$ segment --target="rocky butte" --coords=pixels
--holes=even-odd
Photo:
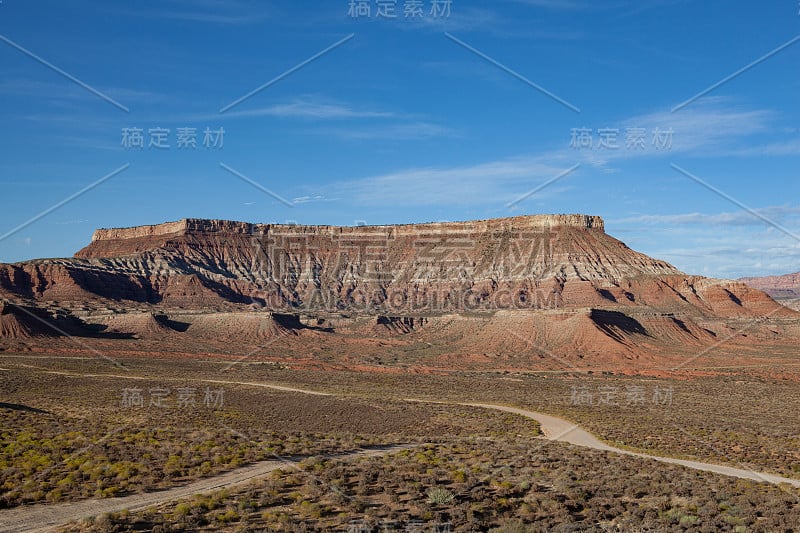
[[[673,346],[709,346],[732,334],[742,321],[767,316],[775,323],[753,327],[750,336],[766,342],[795,334],[798,314],[777,304],[767,294],[736,281],[718,280],[684,274],[668,263],[638,253],[606,233],[601,217],[582,215],[532,215],[479,221],[355,227],[284,225],[193,219],[132,228],[96,230],[90,244],[69,259],[47,259],[0,265],[0,296],[25,311],[5,312],[4,338],[22,331],[27,339],[47,332],[41,317],[63,322],[72,334],[112,331],[132,339],[175,337],[221,341],[230,336],[256,340],[286,333],[319,341],[416,335],[427,344],[446,344],[454,351],[550,351],[568,356],[622,354],[629,358],[655,353]]]

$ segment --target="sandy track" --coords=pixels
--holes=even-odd
[[[473,403],[464,405],[493,409],[513,413],[533,419],[540,423],[542,431],[547,439],[589,448],[675,464],[698,470],[710,472],[745,479],[774,484],[789,484],[795,487],[800,487],[800,480],[788,478],[747,469],[696,461],[657,456],[621,449],[605,444],[588,432],[576,425],[557,417],[523,409],[493,404],[477,404]]]
[[[279,468],[295,467],[297,463],[290,461],[271,460],[260,462],[181,486],[159,491],[108,499],[95,499],[59,504],[41,504],[26,506],[0,511],[0,530],[4,533],[42,531],[47,531],[71,521],[124,510],[133,511],[202,493],[206,493],[241,484],[263,476]],[[334,459],[344,459],[377,456],[409,448],[411,446],[400,445],[375,448],[346,454],[328,455],[323,457]]]
[[[71,521],[126,509],[131,511],[243,483],[266,474],[288,463],[279,461],[265,461],[178,487],[161,491],[103,500],[89,500],[70,503],[50,505],[42,504],[0,511],[0,532],[47,531],[54,527]],[[620,449],[602,442],[589,432],[566,420],[554,416],[515,407],[493,404],[440,402],[415,399],[405,399],[412,402],[460,405],[489,409],[512,413],[538,421],[545,439],[598,450],[643,458],[708,472],[777,485],[786,484],[800,488],[800,480],[792,479],[757,471],[704,462],[657,456]],[[282,391],[332,397],[330,393],[263,383],[214,380],[202,380],[207,382],[235,384],[267,388]],[[403,449],[409,446],[396,446],[342,455],[334,457],[366,457],[380,455]]]
[[[322,396],[332,396],[332,394],[323,392],[309,390],[283,386],[264,383],[235,381],[215,380],[204,379],[203,382],[219,384],[233,384],[266,388],[286,392],[294,392],[311,395]]]

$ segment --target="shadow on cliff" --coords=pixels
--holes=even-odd
[[[85,269],[71,269],[70,274],[75,283],[82,289],[101,297],[116,300],[127,300],[142,303],[159,303],[163,297],[153,287],[149,280],[137,276]]]
[[[124,300],[140,303],[159,304],[164,302],[168,286],[156,287],[151,280],[143,276],[112,273],[105,271],[79,270],[72,270],[71,274],[74,281],[81,289],[107,299],[119,301]],[[182,297],[194,303],[209,298],[239,304],[251,303],[251,299],[228,286],[195,272],[186,276],[196,280],[198,286]],[[181,332],[180,327],[173,328]]]
[[[0,338],[21,339],[36,337],[87,337],[109,339],[126,339],[133,338],[130,334],[108,331],[106,326],[99,324],[90,324],[64,310],[52,311],[28,305],[21,305],[6,301],[0,301]]]
[[[635,335],[650,336],[642,324],[635,319],[617,311],[604,310],[598,309],[592,309],[590,315],[591,320],[607,335],[620,342],[624,343],[629,335]]]

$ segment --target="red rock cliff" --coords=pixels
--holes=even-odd
[[[466,222],[350,227],[255,224],[228,221],[189,219],[151,226],[96,230],[91,243],[72,259],[45,260],[0,266],[0,290],[17,297],[74,302],[101,300],[126,300],[168,306],[194,307],[257,304],[280,310],[435,313],[474,310],[603,307],[643,308],[728,316],[754,316],[773,308],[774,302],[764,294],[736,282],[724,282],[685,275],[667,263],[637,252],[605,233],[602,218],[584,215],[536,215]]]

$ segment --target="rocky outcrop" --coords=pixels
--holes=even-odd
[[[231,338],[241,343],[279,342],[290,351],[292,337],[325,346],[331,333],[355,343],[365,339],[411,337],[426,345],[444,346],[479,359],[494,353],[549,357],[549,353],[578,358],[631,360],[675,347],[703,347],[736,337],[737,328],[748,324],[748,337],[768,341],[796,331],[797,313],[775,303],[767,294],[739,282],[686,275],[666,262],[643,255],[605,233],[602,218],[583,215],[538,215],[466,222],[350,227],[283,225],[192,219],[151,226],[97,230],[90,244],[70,259],[38,260],[0,266],[0,297],[36,308],[55,310],[70,318],[63,323],[101,339],[129,339],[154,345],[194,343],[194,350],[231,350]],[[1,336],[26,339],[45,332],[16,314],[3,319]],[[764,317],[785,321],[766,325],[757,320]]]
[[[583,215],[536,215],[468,222],[348,227],[280,225],[192,219],[151,226],[97,230],[90,244],[71,259],[42,260],[0,266],[0,289],[9,295],[37,300],[82,303],[107,300],[192,308],[231,308],[252,305],[283,312],[341,311],[379,315],[429,314],[498,309],[538,309],[618,306],[634,308],[643,305],[664,310],[696,311],[727,316],[748,316],[764,313],[772,303],[768,297],[740,283],[687,276],[669,264],[637,252],[605,233],[602,218]]]
[[[58,332],[46,325],[52,318],[41,310],[34,308],[25,307],[4,302],[0,302],[0,338],[23,339],[35,337],[48,337],[57,336]]]

